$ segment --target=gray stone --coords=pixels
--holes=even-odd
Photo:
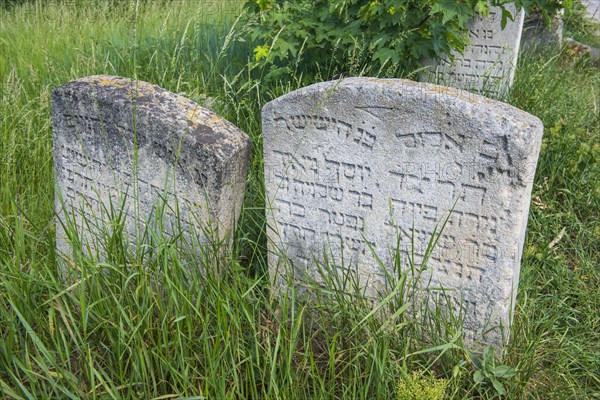
[[[588,45],[577,41],[571,38],[566,38],[564,41],[569,53],[573,58],[582,57],[588,57],[590,62],[595,65],[600,66],[600,49]]]
[[[464,54],[453,52],[454,62],[445,57],[438,61],[427,61],[425,70],[420,80],[472,91],[494,98],[501,98],[506,94],[512,85],[517,62],[522,32],[524,16],[523,9],[517,13],[514,4],[510,3],[505,6],[514,17],[514,21],[508,20],[504,30],[501,26],[501,7],[491,7],[489,16],[477,16],[468,23],[469,45],[465,47]]]
[[[320,280],[316,265],[326,258],[340,271],[355,276],[369,297],[380,297],[386,285],[385,273],[373,255],[378,255],[391,274],[394,251],[400,251],[405,268],[413,250],[416,264],[422,264],[429,239],[450,214],[436,247],[426,263],[433,283],[453,290],[448,293],[454,302],[460,302],[466,311],[465,338],[474,343],[503,344],[500,329],[487,329],[509,324],[516,293],[533,179],[544,128],[539,119],[509,105],[456,89],[398,79],[351,78],[341,81],[320,83],[292,92],[265,105],[262,113],[269,245],[269,268],[276,288],[285,289],[286,275],[291,273],[298,288],[306,292],[313,279]]]
[[[122,207],[127,216],[124,231],[130,244],[136,246],[147,223],[154,224],[158,216],[163,215],[164,235],[180,238],[192,246],[205,242],[207,233],[221,239],[233,231],[241,209],[251,147],[250,139],[234,125],[185,98],[143,81],[111,76],[90,76],[61,85],[52,91],[54,165],[56,184],[57,248],[66,253],[71,248],[61,224],[68,218],[74,219],[86,246],[102,253],[98,240],[101,230],[112,234],[110,206],[118,210]]]
[[[540,12],[527,17],[524,21],[521,43],[521,51],[536,51],[555,50],[561,47],[562,42],[563,20],[563,13],[561,9],[552,19],[548,25]]]
[[[586,9],[586,17],[590,19],[594,22],[600,22],[600,3],[596,0],[582,0],[582,4]]]

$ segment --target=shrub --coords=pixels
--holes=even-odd
[[[319,71],[324,79],[344,74],[361,72],[381,76],[397,76],[415,70],[425,58],[437,58],[454,50],[461,52],[468,43],[466,23],[477,13],[488,15],[490,4],[502,7],[502,24],[513,17],[505,6],[506,0],[461,0],[295,0],[291,1],[253,0],[246,4],[247,16],[246,27],[248,35],[258,44],[254,49],[255,61],[269,68],[267,77],[287,76],[300,72],[311,81]],[[534,7],[543,11],[545,15],[552,15],[563,6],[563,0],[516,0],[517,9],[525,8],[529,12]]]

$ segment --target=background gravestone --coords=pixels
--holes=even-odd
[[[114,76],[90,76],[64,84],[54,89],[52,95],[54,163],[56,179],[57,247],[66,252],[70,248],[61,224],[68,217],[73,218],[86,243],[96,250],[99,231],[109,223],[111,205],[118,211],[122,205],[126,215],[125,233],[135,246],[137,235],[147,221],[152,222],[159,212],[164,215],[164,234],[171,235],[181,232],[188,242],[207,239],[197,234],[208,228],[220,238],[232,231],[240,213],[251,146],[250,139],[234,125],[185,98],[148,83]]]
[[[369,296],[378,296],[386,283],[384,274],[373,256],[372,248],[390,270],[397,237],[401,237],[400,251],[405,263],[414,249],[416,264],[420,263],[436,226],[454,209],[428,262],[433,282],[455,290],[447,293],[466,307],[466,340],[501,345],[502,339],[498,329],[487,332],[487,328],[509,323],[516,293],[533,179],[544,128],[539,119],[509,105],[455,89],[397,79],[351,78],[337,82],[319,83],[293,92],[268,103],[263,109],[263,130],[270,268],[276,286],[285,286],[286,260],[291,264],[298,287],[302,288],[314,277],[318,280],[316,262],[322,262],[325,256],[342,272],[356,275]]]
[[[431,82],[485,94],[490,97],[500,97],[504,95],[513,83],[521,39],[524,17],[523,9],[517,13],[514,4],[510,3],[505,6],[514,17],[514,21],[508,20],[504,29],[501,28],[501,7],[490,7],[490,12],[488,16],[477,16],[467,24],[470,44],[465,47],[464,54],[453,52],[454,62],[445,57],[438,61],[426,61],[426,71],[422,75],[422,81]]]
[[[552,19],[549,25],[540,12],[534,13],[525,18],[523,28],[521,43],[521,52],[532,51],[556,50],[560,48],[562,41],[564,10],[560,10]]]

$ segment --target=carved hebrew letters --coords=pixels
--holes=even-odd
[[[343,81],[318,84],[293,92],[266,105],[263,111],[264,154],[270,246],[269,262],[275,281],[283,285],[283,264],[293,269],[298,287],[312,278],[319,280],[317,265],[326,261],[339,270],[355,272],[368,294],[376,298],[386,287],[386,271],[381,270],[375,254],[391,273],[398,251],[405,269],[410,262],[428,265],[433,284],[448,288],[463,304],[484,309],[466,311],[465,338],[501,345],[499,330],[486,331],[487,322],[508,324],[516,288],[532,181],[523,167],[536,163],[541,137],[541,123],[534,117],[504,104],[479,97],[446,92],[435,86],[407,81],[352,78]],[[471,33],[484,38],[494,34],[484,29]],[[437,244],[431,249],[432,237]]]
[[[524,17],[524,11],[517,12],[513,3],[506,6],[514,17],[514,21],[508,20],[504,30],[501,26],[501,9],[497,7],[492,7],[489,16],[478,16],[468,23],[469,45],[465,47],[464,54],[453,52],[454,61],[452,62],[447,58],[442,58],[439,62],[431,61],[427,62],[428,72],[422,75],[422,80],[474,91],[496,97],[504,95],[512,85],[519,49]]]
[[[55,173],[56,177],[57,245],[60,251],[70,253],[70,245],[62,228],[68,218],[76,226],[85,248],[96,250],[101,233],[112,232],[116,217],[123,226],[124,238],[135,246],[138,242],[137,234],[161,220],[160,233],[193,244],[204,240],[204,227],[213,225],[221,238],[227,236],[239,214],[244,189],[250,146],[248,137],[232,125],[187,99],[145,82],[110,76],[91,76],[56,87],[52,94]]]

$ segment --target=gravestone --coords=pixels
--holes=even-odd
[[[251,147],[250,139],[234,125],[185,98],[146,82],[114,76],[90,76],[61,85],[52,91],[54,164],[56,184],[57,248],[66,253],[71,248],[61,223],[69,219],[76,225],[84,242],[94,251],[100,251],[99,237],[103,232],[113,233],[111,226],[120,212],[124,217],[124,232],[130,244],[135,246],[147,224],[163,219],[162,233],[192,245],[205,242],[210,234],[222,239],[233,230],[241,209]]]
[[[542,14],[538,12],[526,17],[524,21],[521,42],[521,52],[531,52],[551,50],[555,50],[559,49],[562,43],[562,34],[563,28],[564,10],[560,10],[555,14],[548,25]]]
[[[514,17],[514,21],[509,19],[503,30],[501,26],[502,11],[500,7],[490,7],[490,12],[488,16],[478,15],[468,23],[468,33],[470,44],[465,47],[464,54],[453,52],[454,62],[445,57],[436,62],[431,60],[426,62],[426,70],[422,75],[422,81],[430,82],[472,91],[484,94],[489,97],[498,98],[503,97],[513,83],[521,39],[524,17],[523,9],[517,13],[514,3],[506,4],[506,8]]]
[[[406,263],[414,252],[414,263],[422,263],[430,236],[449,218],[427,263],[433,283],[451,289],[448,293],[453,300],[463,305],[466,313],[465,337],[468,341],[502,345],[499,325],[508,325],[514,305],[534,174],[544,128],[539,119],[509,105],[456,89],[397,79],[351,78],[340,81],[320,83],[292,92],[265,105],[262,115],[269,246],[269,266],[274,285],[282,290],[286,287],[286,275],[292,273],[297,287],[305,291],[320,279],[317,265],[328,259],[342,275],[350,274],[359,280],[367,295],[376,298],[384,292],[387,278],[373,255],[378,256],[392,275],[394,251],[398,251]]]

